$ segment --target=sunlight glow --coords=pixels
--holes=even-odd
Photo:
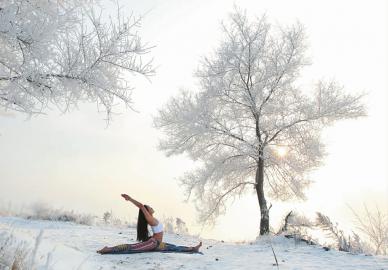
[[[288,147],[284,146],[276,146],[275,150],[277,155],[280,157],[285,157],[287,154],[289,150]]]

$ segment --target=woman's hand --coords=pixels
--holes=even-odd
[[[125,194],[121,194],[121,195],[126,201],[130,201],[132,203],[137,207],[140,208],[144,207],[143,204],[142,204],[129,196],[130,195]]]
[[[125,200],[129,201],[131,198],[129,195],[125,194],[121,194],[121,195]]]

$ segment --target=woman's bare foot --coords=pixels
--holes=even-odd
[[[97,253],[101,254],[105,254],[111,251],[111,248],[110,248],[106,246],[100,250],[97,251]]]
[[[197,246],[193,247],[193,251],[198,252],[200,247],[202,246],[202,242],[200,242]]]

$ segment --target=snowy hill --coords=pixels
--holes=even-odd
[[[36,249],[35,262],[36,269],[53,269],[57,270],[82,269],[118,269],[160,270],[185,269],[289,269],[345,269],[388,270],[388,257],[357,255],[332,250],[326,251],[318,246],[311,246],[282,237],[267,237],[250,244],[225,243],[220,241],[210,240],[203,240],[202,255],[198,254],[148,253],[125,255],[99,255],[95,251],[103,246],[134,242],[136,231],[132,228],[120,229],[120,228],[88,226],[62,222],[42,221],[34,221],[11,217],[0,217],[0,257],[0,263],[5,260],[4,256],[11,253],[3,250],[24,246],[32,250],[38,241],[38,245]],[[164,241],[176,244],[189,245],[197,244],[198,240],[192,237],[166,234]],[[271,246],[272,246],[280,266],[276,266]],[[8,238],[11,233],[13,237],[13,242]],[[8,269],[3,264],[0,269]],[[40,238],[38,237],[41,231],[43,232]],[[4,245],[7,238],[9,242]]]

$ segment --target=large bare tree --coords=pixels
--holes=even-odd
[[[53,105],[64,111],[76,106],[79,101],[96,102],[101,110],[105,111],[109,119],[113,107],[118,100],[130,106],[131,102],[131,93],[130,76],[138,74],[142,76],[150,76],[155,72],[150,61],[146,61],[143,56],[149,52],[150,47],[141,42],[138,32],[140,25],[140,18],[122,16],[121,10],[117,6],[117,12],[108,16],[98,4],[98,1],[56,0],[49,1],[37,0],[26,1],[22,0],[5,0],[0,3],[0,108],[20,111],[30,114],[41,113],[45,112],[48,106]]]
[[[273,27],[264,16],[251,21],[245,13],[237,9],[223,26],[224,38],[213,54],[203,59],[197,73],[200,89],[196,92],[183,91],[168,102],[155,119],[155,125],[167,134],[159,146],[169,155],[185,153],[192,159],[198,161],[198,167],[182,176],[181,182],[188,192],[188,196],[193,195],[198,203],[201,221],[214,221],[218,215],[225,212],[227,200],[254,188],[260,207],[260,234],[267,234],[269,230],[269,206],[266,199],[265,190],[275,199],[304,198],[304,191],[310,182],[308,174],[311,170],[318,167],[322,159],[324,147],[320,139],[320,134],[323,128],[337,120],[363,116],[365,112],[360,100],[362,95],[347,95],[335,81],[326,82],[318,81],[311,89],[303,90],[297,84],[301,69],[308,64],[305,56],[306,46],[304,29],[299,23],[286,27]]]

